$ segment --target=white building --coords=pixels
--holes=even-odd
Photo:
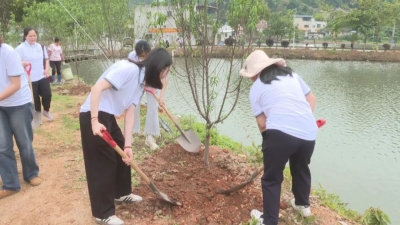
[[[174,11],[172,7],[168,6],[156,6],[152,7],[149,5],[135,5],[134,8],[135,8],[134,21],[134,26],[135,34],[136,38],[148,39],[153,41],[154,40],[169,40],[171,46],[172,42],[176,42],[179,37],[179,29],[176,24],[173,13]],[[164,24],[160,26],[157,26],[152,22],[156,20],[158,14],[162,14],[166,16],[166,20]],[[214,13],[217,9],[209,6],[208,13]],[[201,5],[197,5],[196,10],[202,10],[205,8]],[[192,46],[196,44],[196,41],[193,37],[191,41]],[[212,34],[212,27],[210,26],[209,34]]]
[[[327,23],[328,22],[321,21],[317,21],[312,17],[314,16],[306,15],[294,15],[294,26],[298,28],[300,30],[304,30],[305,32],[305,36],[307,37],[309,33],[317,33],[322,29],[326,27]]]
[[[217,41],[223,41],[227,38],[232,37],[234,37],[234,31],[232,27],[227,24],[223,25],[220,29],[219,27],[217,35],[219,40]]]
[[[168,40],[170,43],[178,39],[178,30],[174,19],[172,16],[172,11],[166,6],[152,7],[149,5],[135,5],[134,22],[135,38],[146,39],[153,41],[160,41]],[[160,26],[154,25],[153,21],[157,18],[157,14],[162,14],[166,16],[166,20],[164,24]]]

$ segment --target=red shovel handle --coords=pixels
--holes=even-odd
[[[29,76],[30,76],[31,68],[32,70],[32,66],[29,62],[28,66],[27,66],[24,68],[28,75]]]
[[[117,144],[113,139],[109,133],[105,130],[103,130],[101,131],[103,136],[102,135],[102,139],[106,141],[110,146],[114,148],[116,145],[117,147]]]
[[[154,95],[155,93],[154,88],[150,88],[146,87],[144,89],[145,91],[150,93]]]
[[[319,128],[323,126],[324,124],[325,126],[326,120],[322,119],[318,119],[316,122],[318,127]]]

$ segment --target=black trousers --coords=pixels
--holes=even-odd
[[[59,61],[50,61],[50,66],[52,69],[52,75],[61,75],[61,63],[63,62]]]
[[[41,112],[41,108],[42,104],[45,111],[49,111],[51,102],[52,94],[49,81],[45,78],[42,79],[38,81],[32,82],[33,95],[34,99],[35,111],[40,112]]]
[[[314,151],[315,141],[309,141],[300,139],[277,130],[267,130],[262,133],[263,139],[262,147],[264,162],[264,173],[261,179],[263,198],[263,212],[264,224],[269,225],[278,225],[280,203],[281,185],[283,178],[283,171],[288,160],[289,160],[292,179],[292,191],[294,195],[296,205],[309,205],[309,197],[311,189],[311,174],[308,166],[310,163],[311,157]]]
[[[104,219],[115,214],[115,208],[114,199],[131,194],[132,189],[131,180],[131,169],[122,161],[122,157],[100,137],[93,135],[91,124],[91,117],[90,112],[80,113],[79,121],[80,120],[81,137],[88,188],[92,212],[93,216],[100,219]],[[124,136],[116,121],[115,116],[104,112],[99,112],[98,117],[99,122],[103,124],[116,142],[122,149],[124,145]]]

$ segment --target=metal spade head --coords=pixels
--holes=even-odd
[[[182,148],[189,152],[194,152],[192,153],[199,152],[199,151],[202,144],[199,138],[195,132],[191,129],[188,130],[183,132],[176,140],[180,145]]]

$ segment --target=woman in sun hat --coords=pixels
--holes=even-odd
[[[317,131],[317,127],[313,114],[316,99],[310,89],[300,76],[287,66],[282,58],[269,58],[266,53],[260,50],[256,50],[249,55],[246,60],[246,68],[240,71],[241,75],[253,81],[249,96],[253,114],[263,138],[262,146],[264,169],[264,174],[261,179],[263,196],[263,214],[257,210],[252,210],[251,215],[259,220],[259,224],[278,225],[281,188],[283,177],[283,171],[288,160],[292,177],[292,190],[295,198],[291,202],[293,207],[306,217],[311,215],[309,199],[311,184],[311,177],[309,165],[314,148]]]

